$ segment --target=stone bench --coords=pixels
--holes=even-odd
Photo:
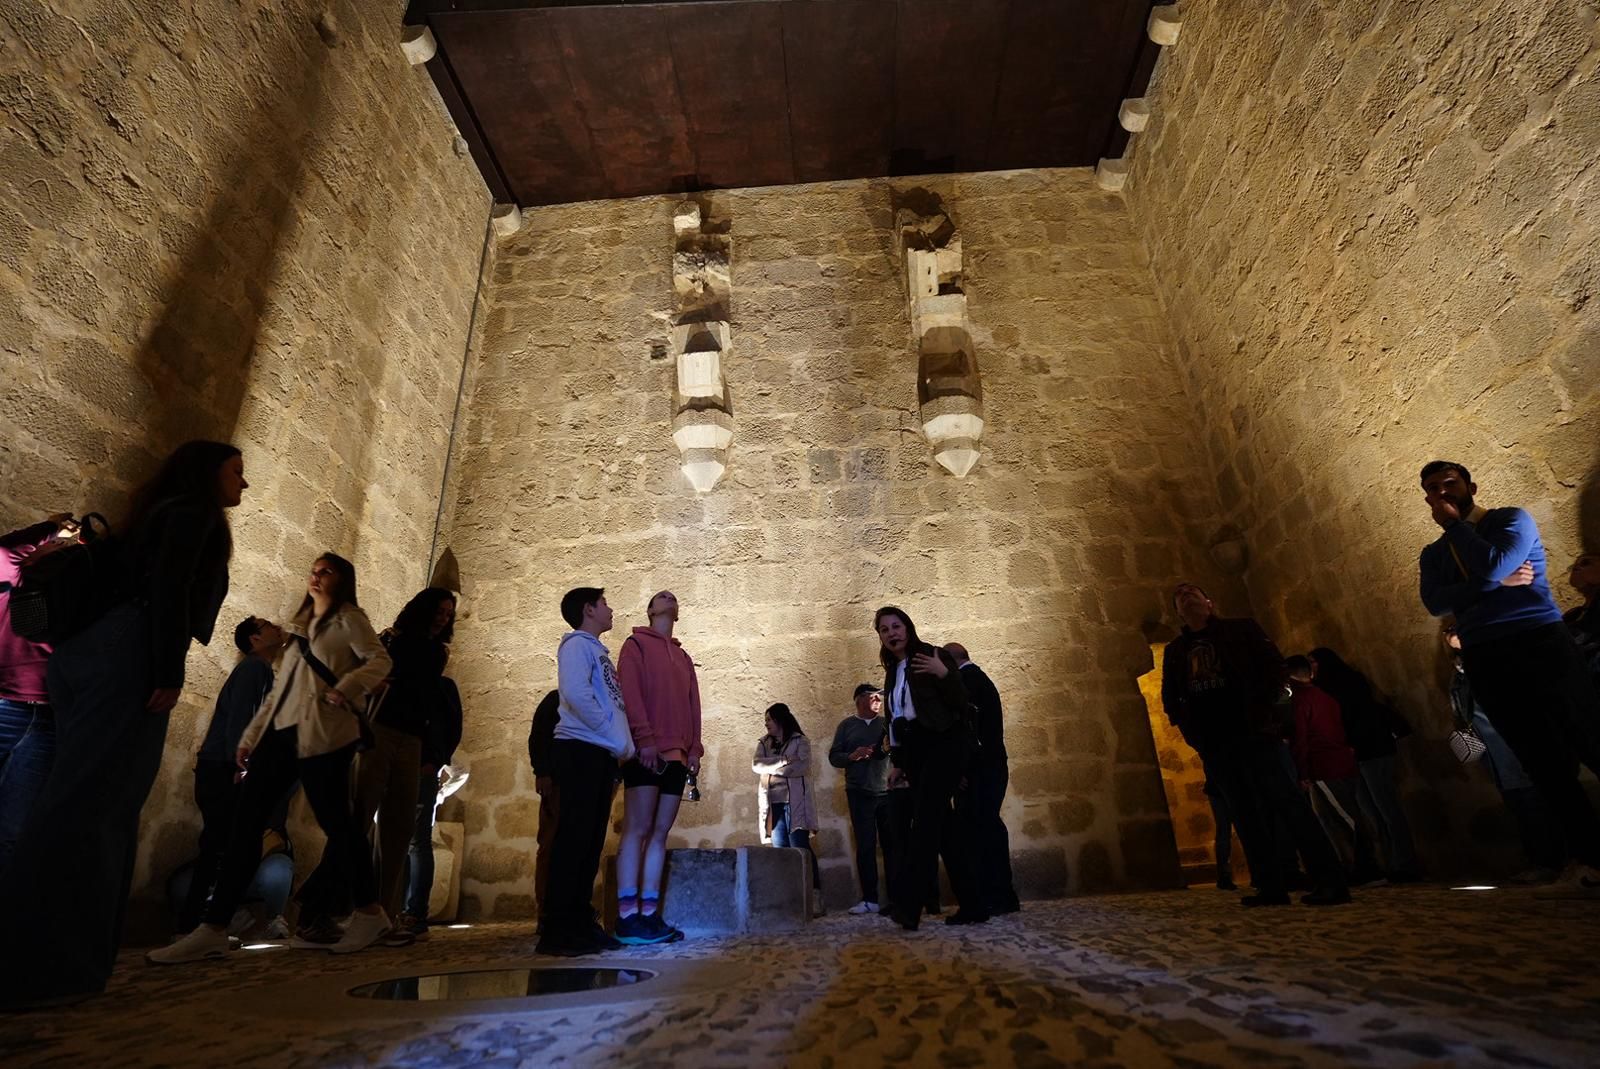
[[[761,846],[720,849],[669,849],[663,885],[662,916],[689,935],[702,935],[795,930],[810,922],[811,884],[804,850]],[[615,920],[616,887],[615,856],[607,858],[604,883],[607,920]]]

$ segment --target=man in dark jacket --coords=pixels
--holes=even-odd
[[[1184,625],[1180,636],[1168,644],[1164,652],[1162,694],[1166,714],[1206,764],[1208,779],[1222,794],[1234,818],[1257,892],[1241,900],[1246,907],[1290,904],[1287,867],[1274,849],[1273,818],[1280,814],[1315,886],[1301,901],[1309,905],[1341,904],[1350,898],[1340,860],[1284,761],[1274,708],[1284,697],[1285,674],[1283,658],[1271,640],[1253,620],[1219,618],[1209,597],[1194,583],[1181,583],[1173,590],[1173,604]]]
[[[968,789],[957,794],[957,818],[970,821],[977,844],[978,876],[990,914],[1013,913],[1020,909],[1012,872],[1008,831],[1000,813],[1009,781],[1008,756],[1005,745],[1002,702],[996,686],[981,667],[972,662],[964,645],[949,642],[944,648],[956,660],[963,684],[974,710],[978,750],[968,775]]]
[[[845,771],[847,804],[856,848],[855,855],[861,898],[848,912],[853,915],[877,913],[880,909],[877,853],[881,842],[886,858],[893,856],[887,784],[889,770],[886,721],[882,714],[882,694],[871,683],[861,683],[854,691],[855,711],[838,724],[829,752],[830,764]]]

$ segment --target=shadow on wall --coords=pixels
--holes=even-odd
[[[147,335],[135,361],[160,401],[150,416],[146,433],[151,452],[160,456],[182,441],[198,437],[229,441],[237,427],[260,323],[268,302],[275,260],[290,222],[292,205],[304,173],[305,145],[316,128],[326,96],[325,76],[330,48],[288,37],[268,69],[285,72],[283,80],[271,86],[237,132],[237,153],[224,170],[187,253],[168,281],[165,309]]]

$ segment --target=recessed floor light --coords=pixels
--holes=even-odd
[[[450,929],[460,930],[461,929],[469,929],[472,925],[462,923],[464,924],[453,924],[445,926]]]
[[[241,949],[248,950],[260,950],[280,948],[285,944],[278,943],[265,942],[263,943],[256,943],[244,945]]]
[[[1489,891],[1496,890],[1498,886],[1492,885],[1466,885],[1451,888],[1452,890],[1463,891]]]

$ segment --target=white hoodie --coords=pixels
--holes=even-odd
[[[607,648],[598,638],[578,629],[563,636],[558,648],[559,721],[554,731],[554,738],[580,741],[601,747],[620,760],[629,760],[635,753],[621,692]]]

